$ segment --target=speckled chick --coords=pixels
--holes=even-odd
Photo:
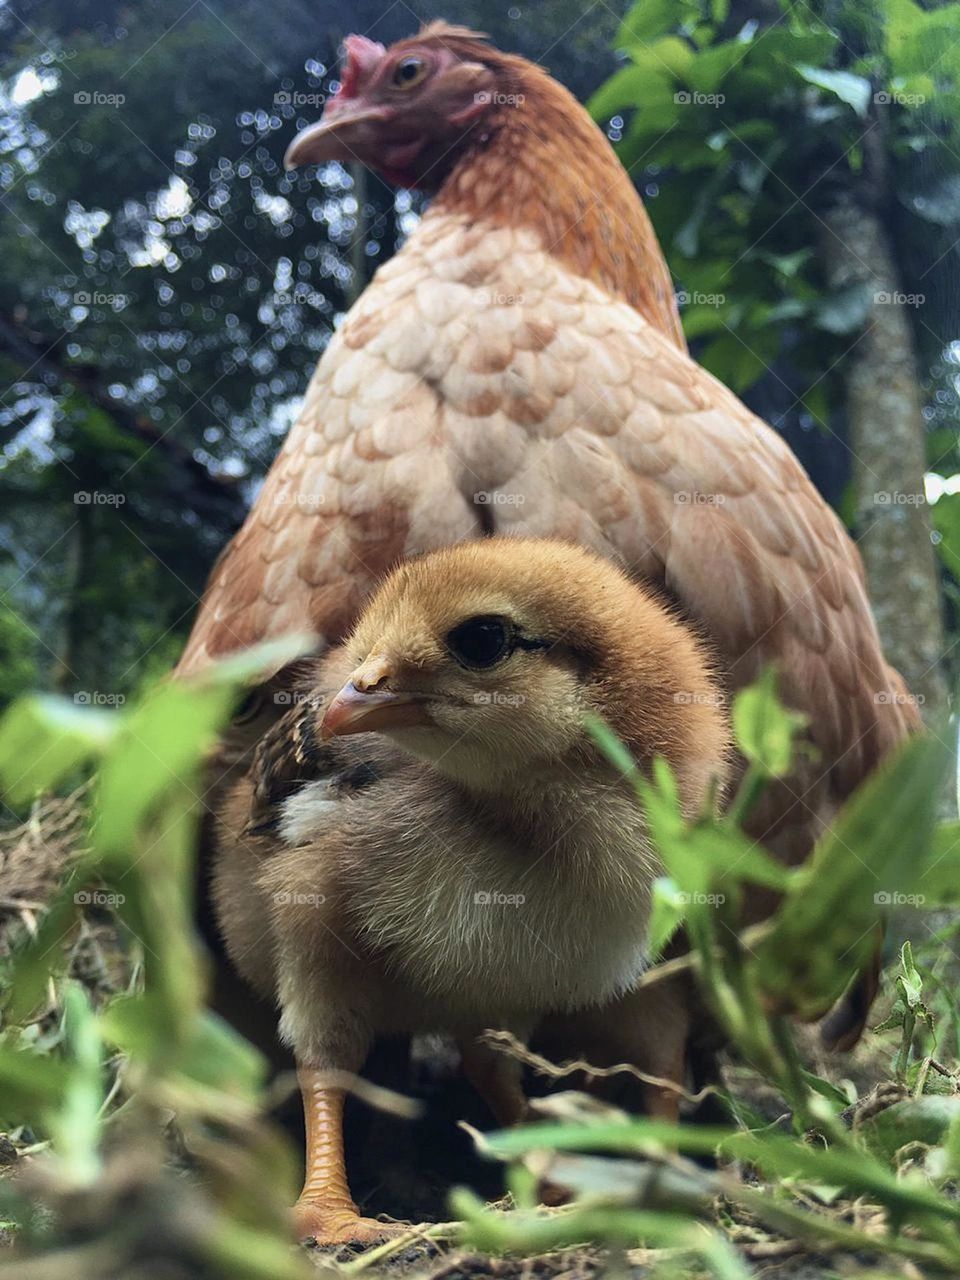
[[[296,1211],[299,1233],[330,1241],[382,1235],[383,1225],[359,1219],[345,1181],[340,1126],[341,1093],[323,1073],[360,1070],[375,1036],[442,1030],[458,1037],[467,1068],[502,1120],[518,1119],[524,1106],[517,1069],[477,1043],[486,1028],[508,1029],[527,1039],[545,1016],[607,1011],[618,1027],[630,1026],[629,993],[645,966],[650,891],[660,868],[633,791],[605,759],[587,727],[591,717],[606,720],[644,769],[659,755],[671,764],[687,812],[698,812],[727,774],[729,745],[722,696],[704,646],[674,611],[607,561],[561,541],[495,539],[462,544],[404,564],[387,577],[344,644],[319,664],[292,708],[260,744],[252,771],[232,791],[221,815],[215,892],[231,957],[253,986],[279,1003],[281,1035],[295,1053],[304,1094],[308,1139],[306,1184]],[[637,1026],[632,1043],[642,1058],[647,1027]]]

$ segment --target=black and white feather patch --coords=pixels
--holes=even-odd
[[[325,700],[306,698],[291,709],[270,728],[255,749],[251,770],[253,781],[253,796],[247,835],[280,834],[286,843],[300,843],[310,838],[308,828],[315,826],[328,806],[379,781],[383,773],[375,761],[375,745],[352,740],[323,743],[316,730]]]

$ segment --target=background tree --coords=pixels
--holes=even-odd
[[[281,154],[297,127],[317,117],[334,81],[344,12],[332,3],[161,0],[139,7],[106,0],[14,0],[0,8],[0,540],[0,699],[31,683],[123,695],[173,662],[213,559],[239,521],[275,451],[335,322],[418,215],[417,199],[337,165],[284,175]],[[489,32],[496,42],[542,62],[584,99],[606,80],[594,99],[649,205],[680,287],[686,329],[702,360],[786,435],[824,492],[861,532],[880,615],[893,651],[920,690],[936,696],[928,668],[940,651],[937,587],[924,508],[911,503],[872,504],[874,491],[919,492],[922,448],[946,489],[934,511],[943,559],[960,574],[960,495],[948,492],[957,461],[955,309],[960,150],[948,93],[956,79],[956,4],[924,12],[907,0],[889,0],[868,13],[852,2],[811,7],[644,0],[623,21],[605,4],[586,10],[569,0],[529,8],[496,0],[459,0],[442,15]],[[895,290],[925,296],[922,308],[874,304],[879,285],[830,253],[828,226],[849,197],[883,235]],[[348,24],[388,43],[439,12],[357,0]],[[893,351],[908,361],[900,411],[855,400],[856,372],[868,398]],[[853,451],[867,461],[866,483],[850,484]]]
[[[322,175],[282,173],[282,151],[299,127],[317,118],[335,77],[344,10],[331,3],[158,0],[147,7],[97,0],[16,0],[0,9],[0,466],[0,543],[10,559],[0,574],[0,698],[30,683],[56,683],[66,689],[123,695],[173,662],[214,557],[239,522],[278,445],[334,324],[417,215],[410,193],[396,194],[372,176],[329,165]],[[612,67],[616,15],[602,9],[582,23],[580,6],[564,0],[528,14],[502,3],[458,3],[456,17],[535,58],[543,58],[584,97]],[[360,0],[351,9],[349,26],[389,43],[435,14]]]

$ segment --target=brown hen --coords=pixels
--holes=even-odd
[[[717,645],[733,690],[776,663],[783,699],[806,714],[814,747],[753,815],[752,831],[789,862],[803,857],[843,799],[917,721],[899,678],[884,662],[856,548],[782,439],[685,353],[667,271],[641,203],[607,142],[580,105],[541,69],[458,28],[435,23],[387,50],[362,37],[349,37],[341,87],[322,117],[291,144],[289,163],[358,158],[394,180],[436,193],[430,208],[400,252],[380,269],[332,339],[307,390],[305,403],[244,526],[217,564],[178,671],[193,673],[221,655],[271,636],[312,628],[322,649],[345,636],[376,578],[403,556],[495,533],[561,537],[597,551],[671,596]]]

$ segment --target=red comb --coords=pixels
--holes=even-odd
[[[385,46],[366,37],[354,34],[346,37],[342,43],[345,55],[344,63],[340,76],[340,87],[336,98],[349,98],[356,95],[360,80],[385,54]]]

